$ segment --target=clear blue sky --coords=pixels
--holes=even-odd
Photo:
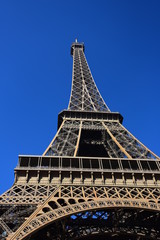
[[[109,108],[113,111],[119,111],[124,117],[124,124],[133,134],[153,151],[160,156],[160,106],[160,1],[118,0],[87,0],[76,1],[70,0],[66,1],[54,0],[18,0],[0,0],[0,7],[0,123],[0,194],[12,185],[14,178],[14,168],[17,164],[19,154],[42,154],[56,132],[58,112],[67,108],[70,94],[72,69],[72,59],[70,55],[70,45],[75,38],[85,43],[85,51],[93,76],[100,91]]]

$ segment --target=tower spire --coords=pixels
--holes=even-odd
[[[99,111],[110,112],[109,108],[108,107],[104,101],[96,85],[88,65],[84,52],[84,43],[78,43],[78,42],[76,38],[75,41],[71,46],[71,54],[73,57],[73,61],[72,82],[72,86],[70,99],[68,109],[72,110],[91,111],[95,111],[95,112]]]

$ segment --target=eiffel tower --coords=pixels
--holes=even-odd
[[[73,60],[72,89],[68,109],[59,113],[58,118],[58,131],[46,150],[41,156],[32,156],[20,155],[17,167],[15,169],[15,180],[13,185],[10,189],[0,196],[0,227],[1,233],[0,238],[10,240],[63,240],[82,239],[86,240],[93,239],[128,239],[132,240],[151,239],[160,239],[160,161],[159,157],[147,148],[126,129],[122,124],[123,118],[120,113],[110,111],[99,92],[93,78],[84,54],[84,44],[76,41],[71,46],[71,53]]]

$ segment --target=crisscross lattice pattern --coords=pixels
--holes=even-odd
[[[13,236],[11,234],[9,239],[18,240],[23,239],[29,234],[34,232],[38,229],[48,224],[57,220],[68,216],[72,214],[80,213],[81,212],[99,209],[107,209],[119,207],[123,208],[148,209],[155,211],[159,211],[159,189],[141,188],[126,188],[90,187],[80,187],[62,186],[57,188],[42,205],[38,206],[34,213],[22,225],[15,233]]]
[[[44,155],[53,156],[75,156],[76,146],[79,148],[79,143],[78,138],[82,138],[80,135],[81,130],[96,131],[101,132],[101,139],[95,140],[95,144],[102,144],[106,151],[106,157],[108,156],[111,158],[141,158],[139,159],[159,158],[147,148],[134,137],[128,130],[123,127],[120,123],[112,121],[88,120],[81,121],[77,119],[65,119],[62,123],[58,133],[53,140],[47,149]],[[78,150],[76,151],[77,155],[78,155]],[[93,144],[94,139],[92,139]]]
[[[92,75],[86,60],[83,50],[83,48],[75,48],[73,52],[73,68],[72,83],[72,87],[70,100],[68,109],[73,110],[98,111],[110,111],[100,94],[93,79]]]

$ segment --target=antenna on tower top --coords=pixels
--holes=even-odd
[[[75,41],[77,44],[78,41],[76,37]]]

